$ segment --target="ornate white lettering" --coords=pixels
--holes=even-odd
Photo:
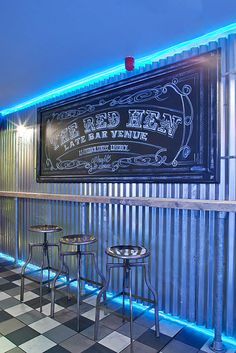
[[[143,115],[145,112],[145,110],[130,109],[128,110],[129,116],[129,120],[127,124],[126,125],[127,127],[136,128],[140,128],[142,127],[142,123]]]
[[[73,139],[79,136],[79,131],[77,130],[78,126],[76,122],[72,123],[72,124],[68,126],[68,130],[70,139]]]
[[[119,125],[120,120],[120,116],[118,112],[117,111],[113,111],[111,112],[107,112],[109,113],[103,112],[98,114],[97,113],[95,117],[88,117],[83,119],[84,126],[84,130],[86,134],[97,130],[114,128]]]
[[[153,111],[147,110],[146,112],[147,116],[146,114],[143,125],[143,128],[147,130],[154,131],[156,130],[158,124],[157,124],[156,120],[158,120],[160,116],[160,113],[157,111]]]

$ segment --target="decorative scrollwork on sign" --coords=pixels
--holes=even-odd
[[[214,150],[216,135],[216,112],[214,105],[216,100],[217,59],[208,54],[190,61],[184,61],[161,68],[89,91],[77,96],[66,99],[58,103],[39,108],[40,134],[40,152],[39,179],[48,180],[61,180],[64,175],[66,180],[75,181],[91,176],[90,181],[97,180],[131,180],[136,179],[164,180],[179,181],[183,175],[188,178],[187,174],[191,175],[194,182],[197,177],[199,182],[205,178],[209,182],[215,178],[215,154]]]
[[[80,160],[78,159],[74,159],[76,160],[68,160],[58,161],[56,164],[56,168],[60,170],[68,170],[79,169],[83,168],[88,169],[88,167],[90,164],[89,162]]]
[[[95,106],[94,106],[90,104],[87,105],[78,109],[69,110],[61,112],[53,112],[52,115],[52,119],[59,120],[67,120],[79,117],[87,113],[91,113],[91,112],[95,111]]]
[[[107,171],[114,172],[121,168],[125,169],[132,165],[135,166],[150,167],[154,167],[152,166],[158,167],[165,163],[166,157],[160,154],[166,150],[159,148],[161,149],[154,154],[141,155],[135,157],[121,158],[111,162],[111,155],[99,156],[94,157],[89,161],[84,161],[80,159],[68,160],[58,161],[56,164],[56,168],[60,170],[67,170],[80,169],[85,168],[89,174],[99,173],[105,170]]]
[[[83,169],[87,170],[89,174],[101,173],[105,170],[112,173],[120,169],[124,169],[130,166],[145,167],[157,167],[167,166],[178,167],[178,159],[180,155],[186,160],[191,152],[191,148],[188,144],[192,133],[193,115],[193,107],[189,96],[193,88],[188,83],[178,87],[178,79],[174,78],[171,82],[167,82],[163,86],[159,85],[153,88],[143,89],[131,94],[120,95],[109,99],[100,98],[96,104],[87,104],[77,109],[72,109],[56,113],[52,112],[52,119],[47,119],[47,131],[51,132],[53,128],[52,120],[71,120],[83,116],[87,113],[95,112],[97,107],[106,106],[114,107],[117,106],[127,106],[147,102],[154,99],[159,102],[167,101],[170,94],[173,92],[179,96],[182,106],[181,113],[184,117],[172,116],[163,112],[163,118],[159,119],[160,112],[147,111],[149,115],[145,118],[144,128],[146,126],[149,132],[157,122],[150,123],[151,119],[156,118],[160,125],[156,132],[165,135],[168,131],[168,137],[174,138],[177,129],[180,123],[182,126],[182,136],[180,145],[171,161],[168,156],[168,149],[163,146],[156,146],[157,149],[155,153],[142,154],[137,156],[123,157],[114,160],[110,155],[92,157],[86,160],[79,158],[64,160],[68,153],[64,151],[62,155],[58,155],[55,165],[50,157],[50,151],[46,148],[45,152],[47,157],[46,166],[51,170],[78,170]],[[66,140],[66,134],[73,134],[74,139],[70,144],[74,146],[74,141],[78,141],[79,132],[75,130],[78,123],[74,123],[68,126],[68,131],[60,132],[62,141]],[[112,112],[108,113],[108,122],[105,127],[118,129],[119,121],[119,112]],[[140,117],[144,110],[128,110],[132,117],[132,122],[126,123],[126,127],[135,127]],[[91,127],[93,122],[93,117],[83,119],[85,134],[96,129]],[[60,147],[54,142],[59,132],[55,130],[54,133],[50,133],[49,139],[55,150]],[[97,117],[97,127],[100,131],[102,126],[105,128],[104,121],[105,113],[99,115],[99,120]],[[119,136],[120,132],[112,130],[112,136]],[[111,153],[111,147],[107,143],[106,151]],[[103,135],[107,138],[108,132],[103,131]],[[113,143],[110,139],[109,143]],[[88,135],[90,137],[95,135]]]
[[[76,109],[59,112],[53,112],[51,115],[52,119],[63,120],[79,117],[87,113],[96,112],[97,107],[99,109],[103,106],[113,107],[118,106],[124,105],[128,105],[145,102],[154,99],[160,102],[166,99],[164,96],[162,99],[161,95],[165,93],[167,89],[167,85],[163,86],[158,86],[153,88],[142,90],[133,94],[118,96],[114,98],[110,99],[101,99],[96,103],[92,105],[88,104],[84,106],[80,106],[80,107]]]

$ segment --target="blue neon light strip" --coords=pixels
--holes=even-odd
[[[186,320],[183,320],[169,314],[166,314],[159,310],[159,316],[165,319],[181,325],[186,326],[198,332],[209,336],[210,337],[214,337],[214,329],[207,329],[203,326],[199,326],[194,323],[191,323]],[[154,309],[150,309],[150,306],[139,303],[133,299],[132,303],[133,307],[141,311],[144,311],[148,310],[148,312],[154,314]],[[228,344],[236,347],[236,339],[228,336],[222,335],[222,339],[224,344]],[[107,292],[107,298],[112,298],[113,301],[119,304],[122,304],[122,297],[114,297],[114,293]],[[15,259],[13,257],[0,252],[0,258],[3,258],[11,262],[15,262]],[[90,292],[96,293],[96,294],[100,291],[88,284],[85,284],[85,289]],[[35,265],[29,264],[29,268],[33,270],[35,269],[39,269],[39,267]],[[25,261],[19,260],[17,262],[18,265],[23,266],[24,262]],[[129,305],[129,299],[125,299],[125,305]],[[61,277],[60,280],[62,281],[66,281],[66,278]],[[76,282],[73,282],[71,285],[76,287]],[[47,271],[45,270],[43,275],[47,276]],[[51,270],[51,277],[55,274]]]
[[[55,98],[67,93],[70,93],[78,89],[86,86],[92,84],[96,83],[102,80],[107,79],[113,76],[126,72],[125,68],[123,63],[116,66],[94,74],[85,77],[75,81],[63,86],[56,88],[50,91],[36,97],[28,100],[12,107],[4,109],[0,112],[1,115],[4,116],[40,103],[50,99]],[[236,22],[229,25],[218,29],[201,36],[172,46],[168,48],[135,60],[135,67],[138,68],[146,65],[175,54],[180,53],[185,50],[188,50],[194,47],[198,47],[201,45],[206,45],[211,41],[215,41],[221,38],[226,38],[229,34],[236,33]]]

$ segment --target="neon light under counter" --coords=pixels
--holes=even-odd
[[[214,329],[207,329],[203,326],[199,326],[194,323],[188,322],[187,320],[183,320],[178,317],[173,316],[169,314],[165,314],[165,313],[159,310],[159,317],[181,325],[190,328],[195,331],[206,335],[213,338],[214,336]],[[134,300],[132,302],[133,307],[141,311],[147,311],[154,315],[154,309],[147,305],[145,305]],[[15,259],[15,258],[9,255],[0,252],[0,257],[10,262],[14,262],[16,265],[23,266],[25,262],[21,260],[18,260],[16,264]],[[235,338],[223,335],[222,340],[224,344],[230,345],[236,348],[236,340]],[[115,294],[108,292],[107,295],[108,298],[113,298],[112,300],[117,303],[122,305],[122,297],[114,297]],[[95,289],[97,288],[85,283],[85,289],[89,292],[96,294],[100,291]],[[28,267],[32,270],[36,270],[40,268],[35,265],[29,264]],[[129,299],[125,299],[125,305],[129,305]],[[70,285],[76,287],[76,282],[74,282]],[[44,270],[45,277],[47,277],[47,270]],[[51,271],[50,272],[52,277],[56,274]],[[66,278],[62,278],[60,279],[66,281]]]

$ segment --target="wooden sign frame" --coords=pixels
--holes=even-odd
[[[219,167],[218,158],[219,139],[217,99],[217,89],[219,77],[219,51],[214,51],[198,56],[145,73],[69,98],[38,108],[38,125],[37,182],[155,182],[214,183],[219,182]]]

